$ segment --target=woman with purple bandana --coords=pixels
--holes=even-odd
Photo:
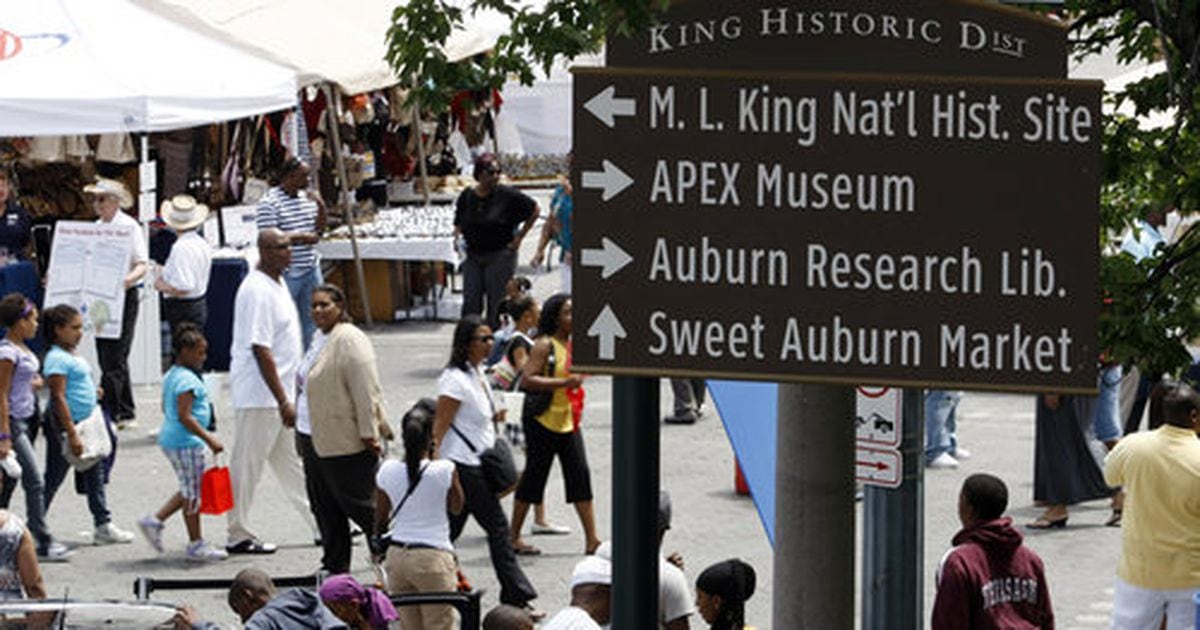
[[[319,595],[323,602],[337,617],[356,630],[387,630],[389,623],[398,619],[399,615],[386,594],[375,588],[363,586],[349,574],[341,574],[330,577],[321,584]]]

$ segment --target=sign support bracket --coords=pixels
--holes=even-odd
[[[924,471],[924,390],[919,388],[904,388],[902,401],[902,439],[901,443],[903,484],[895,489],[868,486],[864,488],[863,527],[862,601],[863,610],[862,625],[863,630],[919,630],[924,627],[923,609]]]

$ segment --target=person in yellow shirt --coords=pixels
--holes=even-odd
[[[1117,571],[1112,628],[1116,630],[1158,628],[1165,616],[1167,630],[1181,630],[1193,627],[1194,612],[1193,597],[1200,588],[1200,438],[1200,394],[1186,384],[1174,383],[1167,386],[1163,401],[1164,424],[1157,429],[1127,436],[1118,443],[1105,460],[1105,479],[1110,486],[1123,486],[1126,493],[1122,526],[1122,552]]]
[[[566,488],[567,502],[574,504],[585,534],[585,553],[592,554],[601,543],[596,531],[592,490],[584,442],[568,391],[582,387],[582,377],[569,371],[570,363],[569,350],[572,334],[572,301],[568,295],[560,293],[549,298],[544,304],[538,327],[539,337],[522,369],[521,388],[527,392],[522,415],[522,423],[526,440],[526,465],[516,491],[511,532],[514,551],[520,555],[535,555],[541,552],[521,540],[521,531],[530,504],[542,503],[547,478],[555,456],[560,459]]]

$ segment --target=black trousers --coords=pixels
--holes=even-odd
[[[182,323],[188,322],[196,324],[203,331],[207,321],[207,307],[206,296],[197,298],[166,298],[162,299],[163,319],[169,324],[169,328],[173,333],[176,327]]]
[[[500,603],[521,607],[537,597],[537,593],[518,563],[511,543],[509,523],[498,498],[490,489],[483,476],[482,467],[468,466],[456,462],[456,468],[465,496],[465,509],[458,515],[450,514],[450,537],[452,541],[457,540],[465,524],[468,515],[472,515],[487,534],[490,555],[494,570],[501,586]]]
[[[139,307],[139,289],[131,288],[126,290],[121,333],[119,339],[96,339],[98,360],[102,372],[101,383],[104,393],[101,403],[114,421],[132,420],[136,415],[128,364],[128,359],[134,334]]]
[[[321,533],[323,551],[322,568],[333,574],[349,573],[352,545],[349,521],[354,521],[367,535],[373,530],[375,475],[379,459],[372,451],[366,451],[344,456],[322,458],[316,453],[310,436],[296,432],[296,446],[304,467],[306,488],[311,508]]]
[[[482,254],[469,253],[462,266],[463,280],[463,308],[460,315],[483,314],[489,326],[495,329],[499,329],[499,304],[504,299],[507,282],[512,278],[516,268],[517,253],[507,248],[498,251]],[[486,313],[483,300],[486,294]]]

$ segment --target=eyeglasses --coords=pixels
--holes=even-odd
[[[483,335],[481,336],[473,336],[473,340],[482,342],[487,343],[494,341],[494,335]]]

